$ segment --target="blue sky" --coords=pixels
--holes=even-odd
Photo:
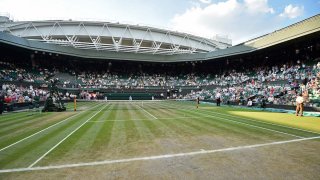
[[[237,44],[261,35],[271,32],[320,13],[320,0],[89,0],[0,0],[0,13],[9,13],[14,20],[41,20],[52,19],[97,20],[115,21],[123,23],[147,25],[159,27],[190,33],[201,36],[211,38],[217,34],[226,35],[233,40],[233,44]]]

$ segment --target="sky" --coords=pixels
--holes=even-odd
[[[226,36],[231,39],[234,45],[271,32],[287,26],[320,13],[320,0],[0,0],[0,14],[9,14],[12,19],[21,21],[24,20],[51,20],[55,19],[64,20],[95,20],[152,26],[176,31],[189,33],[208,38],[212,38],[217,35]]]

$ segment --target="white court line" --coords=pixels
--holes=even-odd
[[[269,146],[285,144],[304,141],[312,140],[316,139],[320,139],[320,135],[315,137],[306,138],[300,139],[296,139],[283,141],[279,141],[268,143],[250,145],[225,148],[220,149],[208,150],[201,149],[200,151],[196,151],[183,153],[172,154],[168,154],[152,156],[143,157],[139,157],[124,159],[110,160],[91,162],[84,163],[68,164],[62,165],[46,166],[40,167],[26,168],[6,169],[0,170],[0,173],[20,172],[29,171],[48,170],[57,169],[61,169],[79,167],[91,166],[104,165],[120,163],[125,163],[137,161],[144,161],[157,160],[164,159],[181,157],[194,156],[204,154],[210,154],[220,152],[236,151],[237,150],[249,149]]]
[[[219,114],[222,116],[232,117],[235,118],[247,120],[255,122],[259,122],[259,123],[271,125],[291,129],[307,132],[315,134],[320,135],[320,133],[315,132],[298,128],[276,124],[267,122],[254,120],[252,119],[244,118],[236,116],[224,114],[222,113],[214,112],[206,110],[201,110],[203,113],[203,111],[206,112],[207,116],[204,117],[213,117],[227,120],[228,121],[232,121],[240,124],[244,124],[256,127],[263,129],[280,133],[285,134],[296,137],[303,138],[302,136],[292,135],[294,134],[286,133],[281,131],[273,130],[268,128],[260,127],[262,126],[257,126],[245,123],[238,121],[227,119],[222,117],[218,117],[213,115],[207,114],[210,113]],[[168,105],[162,104],[162,106],[167,107],[173,107],[175,108],[180,106],[174,105]],[[200,112],[194,110],[194,108],[188,108],[190,110],[190,111],[195,112],[200,114]],[[183,110],[188,109],[186,108],[182,109],[179,110]]]
[[[137,106],[148,114],[155,119],[159,119],[153,115],[141,107],[139,105],[135,104]]]
[[[91,121],[87,122],[90,123],[100,123],[109,122],[124,121],[145,121],[149,120],[150,122],[150,119],[136,119],[126,120],[120,119],[122,120],[118,119],[120,120],[105,120]]]
[[[118,119],[114,119],[112,120],[104,120],[94,121],[90,121],[87,123],[93,122],[100,123],[108,121],[150,121],[150,119],[120,119],[116,120]],[[158,120],[163,120],[178,119],[185,119],[189,118],[198,119],[204,117],[212,117],[210,116],[204,116],[200,117],[192,116],[181,116],[183,117],[178,117],[162,118],[158,118]]]
[[[36,164],[41,160],[48,154],[52,151],[63,142],[74,133],[84,125],[90,120],[103,110],[108,104],[106,105],[93,115],[83,123],[70,133],[64,138],[60,141],[54,146],[39,158],[34,162],[30,165],[27,167],[30,168],[32,167]]]
[[[304,138],[304,137],[296,135],[290,133],[286,133],[284,132],[271,129],[262,127],[260,126],[253,125],[241,122],[233,120],[232,120],[225,118],[214,116],[210,116],[212,117],[225,120],[228,121],[230,121],[238,124],[242,124],[253,127],[263,129],[265,130],[274,132],[287,135],[300,138]]]
[[[89,110],[94,108],[99,105],[101,104],[98,104],[89,109],[77,114],[71,116],[48,127],[35,133],[28,136],[20,140],[16,141],[16,142],[9,145],[1,149],[0,148],[0,152],[17,144],[34,136],[55,126],[66,121],[83,113],[89,111]]]
[[[201,111],[202,111],[210,113],[219,114],[225,116],[227,116],[240,119],[256,122],[258,122],[264,124],[274,125],[275,126],[282,127],[290,129],[298,130],[300,131],[312,133],[318,135],[320,135],[320,133],[308,130],[292,127],[278,124],[262,121],[256,120],[249,118],[245,118],[238,116],[225,114],[212,111],[204,110],[206,109],[201,109]],[[184,108],[186,109],[181,109],[184,110],[193,110],[193,108]],[[173,105],[175,107],[179,107],[174,105]],[[168,107],[170,107],[169,105]]]
[[[224,120],[233,122],[239,124],[244,124],[244,125],[253,127],[263,129],[265,130],[279,133],[292,136],[300,138],[304,138],[305,137],[295,135],[290,133],[286,133],[281,131],[274,130],[272,129],[266,128],[259,126],[254,125],[245,123],[244,122],[240,122],[238,121],[225,118],[211,115],[207,114],[210,118],[211,117],[219,119],[223,119]],[[202,114],[202,113],[192,111],[195,113]]]
[[[239,124],[243,124],[244,125],[253,127],[263,129],[269,131],[275,132],[287,135],[300,138],[304,138],[305,137],[295,135],[290,133],[286,133],[284,132],[271,129],[263,127],[250,124],[249,124],[242,122],[234,120],[229,119],[222,117],[211,115],[207,113],[201,113],[197,111],[193,110],[188,110],[191,111],[194,113],[199,114],[201,115],[206,114],[207,117],[211,117],[219,119],[221,119],[232,122]]]
[[[229,115],[221,113],[215,112],[211,112],[213,113],[222,115],[232,117],[238,117],[236,118],[247,120],[256,122],[260,122],[266,124],[277,126],[291,129],[298,130],[311,133],[315,134],[320,135],[320,133],[308,130],[300,129],[301,128],[296,128],[288,126],[277,124],[272,123],[268,122],[260,121],[249,118],[244,118],[237,116],[233,115]],[[206,110],[205,110],[203,111],[210,112]]]
[[[208,114],[210,112],[206,111],[204,112],[208,112],[203,114],[207,114],[205,115],[215,118],[222,119],[224,120],[233,122],[238,124],[242,124],[244,125],[253,127],[266,130],[269,131],[278,133],[287,135],[300,138],[306,138],[301,136],[300,136],[289,133],[287,133],[285,132],[272,129],[259,126],[250,124],[244,122],[236,121],[238,120],[233,120],[223,117],[216,116]],[[193,112],[201,114],[201,113],[193,111]],[[232,118],[236,118],[238,117],[234,117]]]

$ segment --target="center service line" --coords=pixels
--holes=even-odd
[[[34,162],[29,166],[27,167],[29,168],[33,167],[36,164],[41,160],[48,154],[52,151],[68,138],[79,129],[84,125],[90,120],[103,110],[107,105],[108,107],[108,104],[106,105],[97,112],[83,123],[78,127],[70,133],[64,138],[49,150]]]
[[[153,115],[138,105],[135,106],[137,106],[148,114],[155,119],[159,119]]]

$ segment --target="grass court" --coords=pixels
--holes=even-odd
[[[55,179],[59,178],[86,179],[180,179],[211,179],[216,178],[227,179],[320,179],[320,119],[316,117],[297,117],[291,114],[277,113],[230,107],[218,107],[202,103],[197,109],[194,102],[176,101],[110,101],[108,102],[78,102],[76,112],[73,111],[73,103],[69,103],[66,112],[56,112],[42,113],[35,111],[16,112],[0,115],[0,179]]]

